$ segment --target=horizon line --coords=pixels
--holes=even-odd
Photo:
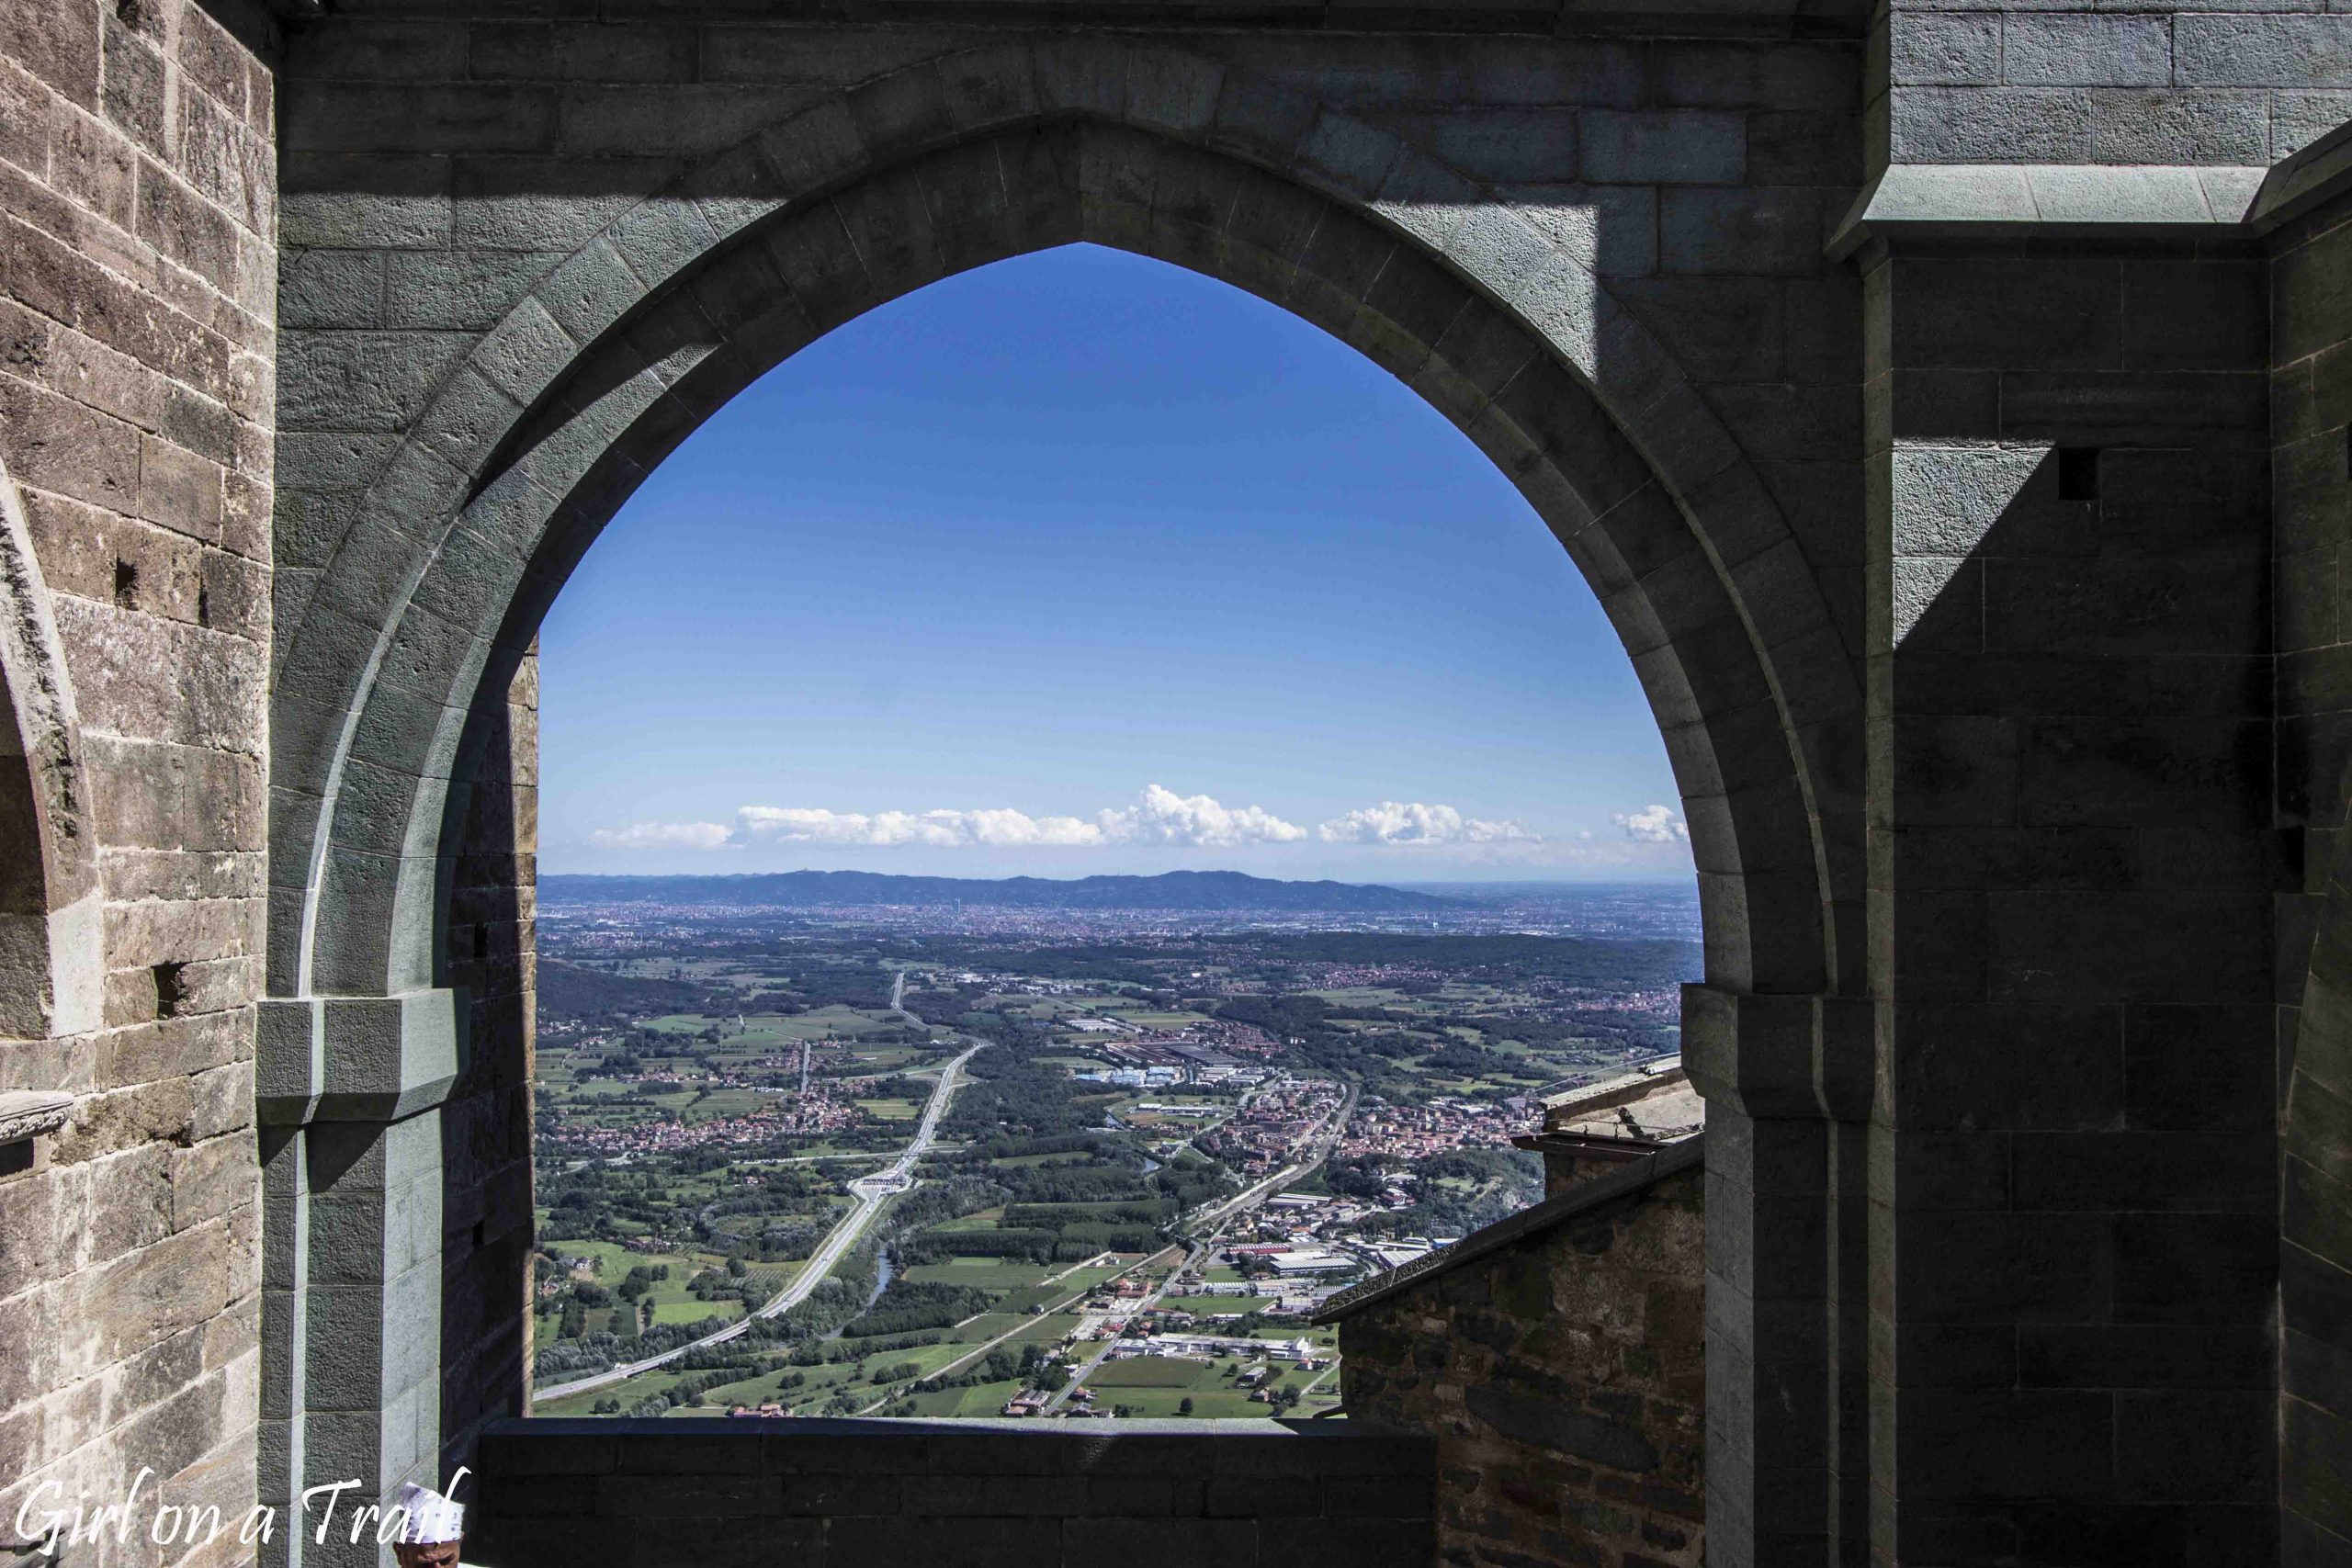
[[[1690,881],[1695,892],[1695,873],[1661,876],[1489,878],[1457,876],[1415,881],[1397,880],[1353,882],[1336,877],[1271,877],[1228,868],[1177,868],[1153,873],[1094,873],[1074,877],[1055,877],[1023,872],[988,877],[943,873],[872,871],[857,868],[799,867],[788,870],[714,872],[697,871],[543,871],[539,881],[556,877],[594,877],[611,880],[648,880],[669,878],[728,881],[793,875],[849,875],[966,882],[1000,882],[1018,880],[1071,884],[1102,879],[1153,880],[1186,875],[1231,875],[1260,882],[1403,889],[1442,886],[1668,886]]]

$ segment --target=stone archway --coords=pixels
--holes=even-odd
[[[1297,93],[1181,52],[1091,39],[971,51],[898,72],[809,109],[695,168],[674,188],[632,208],[541,282],[454,370],[376,477],[335,547],[281,573],[274,772],[273,993],[396,994],[432,984],[430,865],[440,790],[488,648],[556,513],[594,513],[602,502],[571,493],[591,478],[609,488],[666,450],[707,408],[845,315],[956,268],[1080,237],[1159,255],[1261,293],[1357,344],[1464,428],[1525,490],[1602,597],[1645,680],[1681,776],[1711,914],[1709,976],[1729,989],[1810,995],[1836,988],[1838,942],[1827,901],[1859,895],[1831,873],[1818,818],[1817,732],[1858,712],[1860,689],[1800,547],[1730,435],[1657,340],[1615,303],[1574,247],[1518,219],[1480,186],[1386,132]],[[984,167],[973,138],[1058,118],[1129,127],[1142,137],[1070,170]],[[783,299],[792,266],[826,266],[825,246],[847,246],[860,271],[803,277],[811,298]],[[797,222],[806,209],[865,227],[827,236]],[[771,265],[756,259],[780,243],[816,248]],[[1035,210],[1048,191],[1067,210]]]
[[[10,847],[0,862],[0,1038],[42,1039],[80,1033],[101,1026],[104,1012],[105,959],[96,846],[72,686],[20,499],[5,466],[0,466],[0,694],[15,721],[0,730],[0,836]],[[47,1087],[0,1080],[5,1088]]]
[[[399,1480],[469,1438],[441,1417],[439,1343],[413,1343],[443,1287],[497,1296],[514,1281],[469,1275],[391,1217],[402,1205],[470,1215],[474,1242],[519,1206],[440,1181],[452,1137],[503,1135],[442,1104],[481,1069],[442,957],[458,826],[541,615],[596,534],[652,466],[738,389],[832,326],[955,270],[1083,240],[1158,257],[1251,290],[1350,342],[1419,390],[1513,478],[1597,590],[1649,694],[1684,796],[1706,913],[1707,986],[1695,988],[1691,1043],[1725,1117],[1815,1116],[1824,1049],[1855,1045],[1823,1021],[1859,932],[1856,779],[1833,762],[1855,743],[1860,682],[1809,562],[1740,448],[1658,341],[1611,297],[1574,243],[1522,220],[1491,191],[1383,129],[1301,93],[1186,52],[1096,37],[974,49],[901,69],[817,104],[695,167],[671,189],[629,207],[548,275],[448,368],[327,538],[282,520],[273,736],[270,987],[260,1075],[277,1225],[265,1246],[311,1272],[265,1324],[288,1452],[262,1490],[288,1495],[307,1466]],[[1826,1380],[1815,1351],[1774,1367],[1752,1344],[1758,1252],[1792,1232],[1791,1294],[1819,1298],[1818,1224],[1758,1194],[1756,1134],[1729,1139],[1710,1201],[1729,1215],[1713,1269],[1726,1379]],[[316,1355],[318,1301],[347,1305],[375,1354],[329,1362]],[[336,1258],[302,1246],[326,1186],[338,1186]],[[415,1414],[395,1439],[321,1412],[397,1408]],[[1796,1163],[1821,1164],[1818,1135],[1790,1137]],[[344,365],[356,396],[381,367]],[[1758,1405],[1727,1386],[1726,1409]]]

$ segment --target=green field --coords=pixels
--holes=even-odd
[[[1269,1298],[1227,1295],[1222,1296],[1166,1296],[1158,1303],[1164,1308],[1204,1315],[1243,1315],[1270,1304]]]
[[[1170,1388],[1104,1388],[1094,1400],[1097,1407],[1108,1409],[1119,1404],[1129,1405],[1133,1416],[1145,1418],[1170,1418],[1185,1415],[1181,1406],[1185,1398],[1193,1401],[1192,1418],[1267,1418],[1273,1413],[1268,1404],[1249,1401],[1245,1393],[1220,1387],[1188,1390]]]
[[[598,1265],[589,1278],[608,1290],[616,1290],[634,1267],[668,1265],[671,1278],[652,1281],[645,1293],[653,1303],[656,1324],[690,1323],[714,1316],[729,1322],[744,1314],[740,1300],[701,1301],[692,1294],[687,1281],[706,1268],[724,1267],[720,1255],[701,1252],[640,1253],[610,1242],[555,1239],[541,1241],[542,1249],[556,1255],[590,1258]],[[634,1333],[630,1304],[616,1299],[610,1307],[592,1309],[587,1313],[587,1330]],[[548,1342],[556,1338],[558,1314],[537,1314],[536,1332]]]
[[[1048,1270],[1040,1265],[989,1257],[957,1257],[943,1262],[921,1265],[907,1270],[907,1277],[914,1281],[968,1285],[989,1290],[1016,1291],[1040,1284]]]
[[[1018,1381],[1006,1381],[913,1395],[911,1401],[915,1415],[940,1416],[993,1416],[1001,1415],[1005,1403],[1021,1391],[1022,1385]]]
[[[1189,1389],[1216,1376],[1212,1364],[1174,1358],[1153,1356],[1139,1356],[1106,1361],[1088,1378],[1088,1385],[1098,1389],[1126,1388]]]

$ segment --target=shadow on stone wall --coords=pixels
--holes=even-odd
[[[1251,1563],[1295,1568],[1430,1568],[1430,1450],[1426,1439],[1350,1431],[1348,1423],[1204,1420],[1038,1424],[978,1421],[676,1418],[655,1420],[550,1418],[493,1425],[481,1441],[481,1500],[467,1553],[497,1568],[567,1568],[584,1562],[623,1562],[655,1568],[820,1562],[830,1568],[893,1568],[922,1562],[1051,1568],[1170,1568]]]
[[[525,1415],[527,1406],[534,1231],[530,1097],[534,1067],[537,664],[535,644],[508,685],[505,703],[479,711],[464,755],[472,759],[466,787],[452,790],[451,822],[443,842],[453,844],[442,946],[447,984],[469,992],[470,1030],[457,1084],[440,1111],[444,1149],[441,1437],[443,1473],[471,1460],[476,1438],[485,1420]]]

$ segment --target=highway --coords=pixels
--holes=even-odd
[[[828,1235],[797,1275],[780,1292],[745,1318],[688,1343],[650,1358],[620,1364],[588,1377],[534,1391],[533,1404],[578,1394],[657,1369],[694,1350],[741,1337],[752,1318],[775,1318],[804,1300],[857,1242],[892,1197],[914,1185],[913,1168],[935,1138],[936,1130],[959,1084],[960,1068],[987,1043],[979,1041],[944,1065],[914,1137],[888,1168],[851,1181],[848,1190],[858,1201]],[[903,972],[892,992],[892,1008],[911,1020],[900,1005],[904,984]]]

